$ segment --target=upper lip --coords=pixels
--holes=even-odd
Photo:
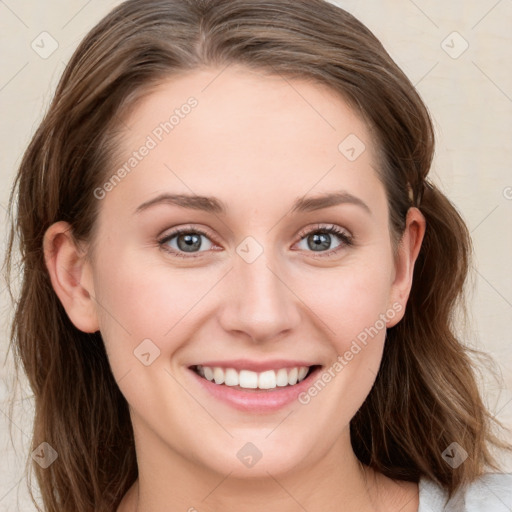
[[[261,372],[269,370],[285,368],[302,367],[300,366],[306,367],[315,366],[316,364],[308,361],[292,360],[279,359],[264,361],[257,361],[245,359],[235,359],[237,360],[219,361],[208,361],[199,363],[196,365],[192,365],[191,368],[195,366],[219,367],[225,369],[232,368],[238,371],[243,370],[248,370],[256,372]]]

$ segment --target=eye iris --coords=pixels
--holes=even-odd
[[[326,233],[316,233],[308,237],[308,247],[313,250],[318,251],[316,250],[327,249],[330,247],[330,235]],[[309,243],[311,239],[313,239],[313,243]]]
[[[177,236],[177,242],[179,249],[187,252],[191,252],[196,249],[199,249],[201,245],[201,235],[195,234],[182,234]],[[183,241],[185,243],[180,243]]]

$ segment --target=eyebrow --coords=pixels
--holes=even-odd
[[[143,203],[137,207],[134,213],[138,214],[156,205],[165,204],[217,214],[226,215],[227,211],[226,205],[221,201],[214,197],[184,194],[173,194],[163,193],[158,196]],[[359,198],[345,191],[338,191],[340,192],[327,193],[308,198],[304,197],[296,199],[292,206],[291,212],[310,212],[342,204],[352,204],[360,207],[371,215],[371,211],[367,204]]]

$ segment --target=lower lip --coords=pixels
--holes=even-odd
[[[256,389],[247,391],[239,388],[235,389],[229,386],[216,384],[200,376],[194,371],[190,369],[189,370],[202,387],[216,398],[228,404],[236,409],[247,412],[259,413],[274,412],[294,402],[300,394],[306,391],[323,367],[318,367],[302,381],[292,386],[278,387],[268,390],[264,390]]]

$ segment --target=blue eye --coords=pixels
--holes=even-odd
[[[204,237],[209,240],[207,233],[195,228],[193,229],[178,229],[163,238],[164,239],[159,240],[159,245],[174,256],[183,257],[188,257],[189,254],[192,258],[197,256],[193,253],[198,249],[201,248],[203,244],[200,238]],[[175,239],[176,239],[177,247],[168,243]],[[207,247],[207,249],[211,248],[212,243],[209,241],[210,247]]]
[[[164,237],[158,241],[159,245],[166,251],[173,256],[185,258],[197,257],[201,255],[200,249],[211,250],[214,244],[211,241],[207,233],[197,228],[190,229],[179,228]],[[333,225],[329,227],[322,227],[319,225],[316,229],[303,232],[299,235],[301,238],[300,242],[306,241],[309,252],[319,253],[321,257],[328,256],[354,244],[351,235],[337,227]],[[333,235],[340,240],[338,244],[333,250],[331,246]],[[202,237],[208,241],[205,249]]]
[[[327,256],[337,252],[345,247],[349,247],[353,245],[352,237],[346,232],[340,229],[336,226],[333,225],[329,227],[323,227],[319,226],[314,230],[309,231],[305,233],[301,233],[301,242],[305,240],[308,248],[315,252],[320,253],[321,257]],[[331,246],[333,235],[341,241],[333,250]]]

